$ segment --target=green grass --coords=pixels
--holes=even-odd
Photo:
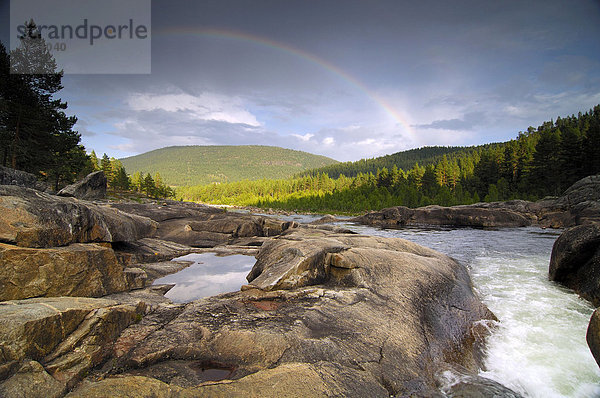
[[[131,157],[120,159],[128,174],[132,174],[139,171],[153,175],[158,172],[166,184],[173,186],[185,186],[232,182],[243,180],[272,179],[284,179],[306,170],[339,163],[333,159],[300,151],[268,146],[179,146],[163,148]]]

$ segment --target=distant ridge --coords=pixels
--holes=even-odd
[[[138,171],[154,175],[158,172],[166,184],[174,186],[186,186],[239,181],[246,179],[251,180],[264,179],[285,179],[306,170],[318,168],[337,163],[337,161],[327,157],[300,151],[270,146],[245,145],[243,146],[175,146],[158,149],[138,155],[121,159],[122,164],[130,175]]]
[[[426,166],[430,164],[434,164],[441,160],[444,155],[450,156],[463,155],[468,155],[479,150],[489,148],[495,147],[502,144],[492,143],[482,145],[465,147],[457,146],[430,146],[407,150],[384,156],[373,158],[347,162],[340,162],[322,167],[317,168],[299,173],[300,176],[309,175],[315,176],[324,173],[333,178],[337,178],[342,174],[348,177],[353,177],[360,173],[366,174],[369,173],[376,174],[378,169],[386,168],[390,170],[395,166],[406,171],[410,169],[417,163],[421,166]]]

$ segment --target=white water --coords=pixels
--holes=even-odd
[[[600,397],[600,370],[590,352],[585,339],[586,330],[593,307],[574,293],[548,280],[548,267],[552,246],[560,232],[533,228],[488,230],[468,229],[421,229],[383,230],[351,224],[343,225],[363,234],[403,238],[440,251],[458,260],[469,268],[475,289],[483,301],[501,321],[488,340],[488,350],[485,364],[486,370],[480,372],[481,376],[492,379],[528,397]]]

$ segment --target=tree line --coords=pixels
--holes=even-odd
[[[340,173],[334,178],[324,172],[313,171],[290,179],[249,181],[177,188],[177,198],[220,204],[243,205],[284,209],[292,211],[340,212],[355,213],[400,205],[415,207],[436,204],[448,206],[488,201],[519,199],[535,200],[548,195],[558,195],[580,178],[600,172],[600,104],[587,112],[547,122],[536,128],[530,127],[508,142],[465,148],[461,151],[452,150],[437,156],[437,161],[422,165],[415,163],[407,171],[395,165],[365,172],[360,171],[361,162],[355,162],[346,174]]]
[[[89,156],[93,171],[97,171],[102,170],[106,176],[108,188],[117,191],[126,191],[140,193],[144,194],[152,198],[165,198],[174,197],[175,194],[172,188],[165,184],[161,176],[158,172],[153,177],[148,173],[136,172],[131,176],[128,175],[120,160],[113,157],[108,157],[105,152],[100,160],[93,150]]]

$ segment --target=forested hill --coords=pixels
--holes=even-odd
[[[399,205],[414,207],[436,204],[447,206],[488,201],[519,199],[535,200],[548,195],[560,195],[572,184],[583,177],[600,173],[600,104],[587,112],[546,122],[537,128],[529,127],[525,132],[519,132],[516,138],[507,142],[467,148],[444,154],[438,160],[423,166],[420,162],[404,169],[393,163],[391,169],[383,167],[373,172],[360,172],[355,176],[342,174],[336,178],[324,173],[312,172],[308,175],[282,180],[241,181],[236,183],[182,188],[176,194],[183,199],[212,203],[247,205],[296,211],[339,212],[357,213]]]
[[[300,151],[268,146],[175,146],[159,149],[131,157],[120,159],[127,172],[132,174],[138,171],[154,175],[159,172],[166,184],[177,186],[185,186],[259,179],[283,179],[308,169],[317,168],[337,163],[334,159]]]
[[[331,178],[337,178],[342,174],[348,177],[354,177],[361,173],[366,174],[370,173],[377,174],[377,171],[386,168],[391,171],[395,165],[398,169],[409,170],[417,163],[421,166],[426,166],[441,161],[444,155],[451,157],[455,155],[467,156],[486,148],[491,148],[499,144],[487,144],[484,145],[468,147],[454,146],[433,146],[418,148],[370,159],[363,159],[356,161],[338,163],[314,169],[308,170],[299,174],[299,176],[317,176],[323,173],[327,174]]]

